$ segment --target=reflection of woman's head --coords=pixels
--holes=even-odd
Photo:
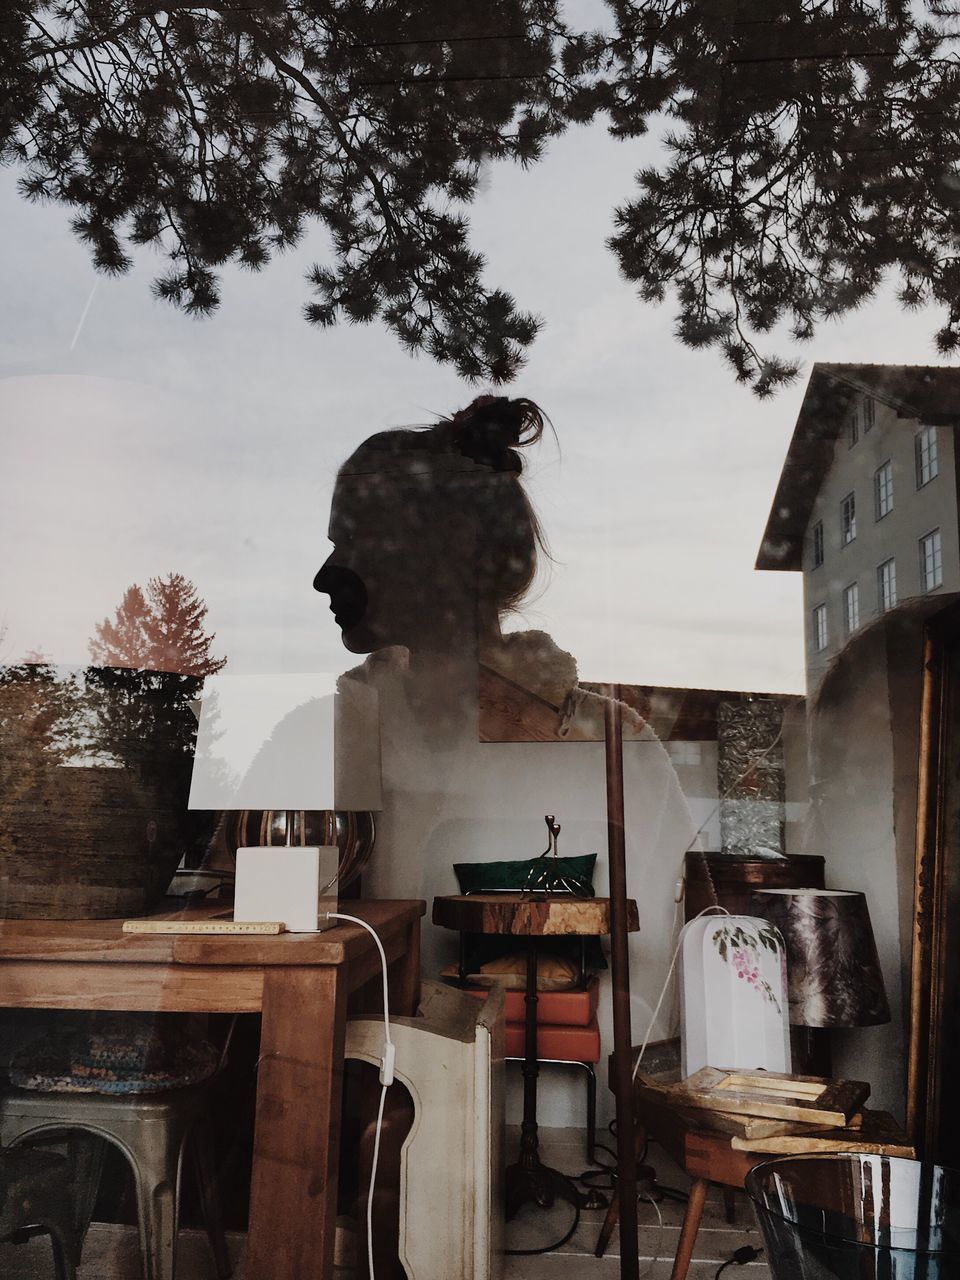
[[[385,431],[366,440],[342,467],[333,496],[329,534],[335,549],[316,576],[314,587],[328,594],[347,649],[366,653],[390,644],[433,645],[453,642],[469,625],[495,629],[502,614],[519,603],[533,582],[542,535],[521,481],[523,461],[519,450],[541,439],[545,416],[528,400],[483,395],[455,415],[428,428]]]

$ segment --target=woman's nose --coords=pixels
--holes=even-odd
[[[313,581],[313,588],[320,592],[329,593],[336,580],[337,566],[333,563],[337,552],[333,552],[324,562],[316,574]]]
[[[313,584],[315,589],[329,595],[331,608],[338,624],[347,629],[356,625],[366,615],[368,600],[367,589],[362,579],[353,571],[332,562],[331,556],[321,567],[315,576]]]

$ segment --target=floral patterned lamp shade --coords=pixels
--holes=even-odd
[[[838,1028],[877,1025],[891,1019],[866,900],[861,892],[840,890],[778,889],[755,892],[752,909],[779,929],[785,942],[789,983],[789,1019],[792,1025],[819,1028]]]
[[[783,941],[777,929],[762,919],[731,915],[700,917],[686,924],[681,935],[681,1051],[683,1076],[690,1076],[704,1066],[731,1069],[764,1069],[781,1072],[792,1070],[787,1009],[787,981]]]

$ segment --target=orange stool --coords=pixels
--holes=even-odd
[[[601,1058],[601,1043],[597,1016],[599,981],[595,976],[590,978],[582,991],[538,992],[537,1062],[541,1066],[572,1066],[583,1070],[586,1078],[587,1106],[587,1159],[593,1164],[595,1155],[597,1083],[594,1066]],[[525,999],[523,991],[506,991],[505,1010],[505,1060],[523,1062],[525,1033]],[[467,988],[471,994],[485,1000],[488,991],[478,988]]]

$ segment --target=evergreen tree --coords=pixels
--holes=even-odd
[[[483,257],[471,247],[467,217],[483,163],[507,157],[530,165],[568,124],[603,117],[626,143],[653,126],[661,130],[665,160],[639,174],[639,192],[617,209],[611,247],[644,301],[675,300],[677,337],[688,346],[719,348],[739,378],[765,395],[795,375],[796,361],[761,350],[767,334],[784,327],[796,343],[809,340],[823,321],[851,313],[896,276],[903,307],[940,304],[946,317],[935,338],[944,354],[960,347],[960,63],[954,7],[948,0],[607,0],[613,23],[605,33],[574,31],[563,19],[562,0],[306,0],[235,6],[142,4],[133,0],[11,0],[0,23],[0,161],[20,163],[26,197],[58,200],[74,210],[73,226],[102,272],[126,271],[132,246],[154,244],[170,259],[155,293],[191,313],[208,313],[218,306],[217,271],[228,261],[258,270],[318,220],[330,231],[330,260],[312,268],[306,318],[317,326],[382,319],[408,348],[452,364],[465,377],[507,381],[515,375],[540,326],[507,292],[485,285]]]
[[[227,659],[211,657],[210,650],[216,636],[203,630],[208,608],[199,596],[195,585],[181,574],[170,573],[164,578],[157,576],[148,580],[146,593],[137,583],[128,588],[112,620],[107,618],[95,626],[95,635],[89,644],[90,657],[97,665],[146,669],[202,679],[221,670]]]
[[[211,832],[211,817],[186,811],[197,736],[197,722],[192,706],[202,693],[204,679],[223,669],[227,659],[210,654],[216,634],[204,631],[208,609],[193,583],[182,574],[171,573],[149,579],[145,590],[136,583],[127,589],[114,615],[98,624],[88,647],[93,663],[85,672],[87,704],[92,717],[94,746],[99,754],[132,771],[172,802],[180,815],[181,837],[189,862],[201,856]]]
[[[947,317],[935,340],[944,354],[960,346],[960,140],[958,35],[953,6],[932,0],[777,0],[644,0],[610,0],[618,30],[601,57],[613,133],[627,139],[643,133],[658,112],[669,120],[666,163],[639,174],[640,195],[617,210],[617,230],[611,242],[625,276],[639,285],[642,298],[659,302],[672,292],[679,307],[675,331],[687,346],[719,347],[741,379],[764,395],[796,374],[797,362],[761,352],[761,338],[782,324],[798,342],[810,340],[821,322],[852,312],[869,300],[888,276],[899,276],[901,305],[941,304]]]
[[[228,261],[256,270],[301,238],[307,221],[321,221],[330,232],[331,261],[313,268],[306,317],[311,323],[367,322],[379,315],[407,347],[453,363],[466,378],[509,379],[539,326],[506,292],[483,284],[483,257],[469,246],[465,215],[485,160],[509,156],[525,164],[537,158],[545,139],[562,128],[563,77],[556,65],[555,44],[575,49],[558,15],[558,0],[406,0],[372,4],[367,0],[236,5],[145,4],[132,0],[8,0],[0,26],[0,159],[25,165],[22,189],[30,199],[58,199],[76,211],[72,226],[104,273],[127,271],[132,245],[161,247],[171,266],[154,284],[156,295],[191,313],[208,314],[220,302],[216,272]]]

